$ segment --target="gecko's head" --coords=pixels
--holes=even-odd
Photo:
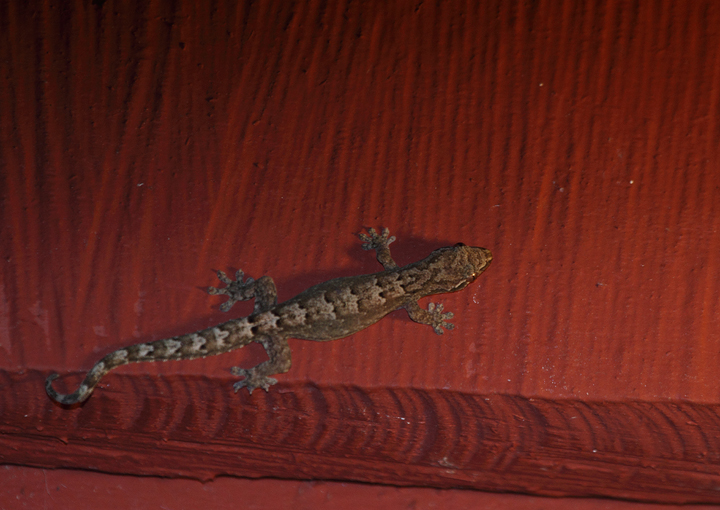
[[[432,265],[436,271],[436,279],[441,288],[436,292],[454,292],[464,288],[475,280],[481,273],[485,271],[492,261],[492,254],[488,249],[469,246],[459,243],[451,247],[440,248],[431,254],[433,261]]]

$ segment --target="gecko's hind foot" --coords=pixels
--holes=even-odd
[[[227,312],[236,302],[246,300],[252,298],[252,292],[254,279],[249,277],[243,282],[244,274],[243,270],[237,270],[235,277],[235,281],[231,280],[223,271],[218,271],[217,275],[219,280],[227,286],[223,288],[208,287],[207,292],[212,295],[228,295],[228,300],[219,307],[223,312]]]
[[[428,305],[427,313],[430,321],[428,325],[432,326],[435,332],[441,336],[444,332],[442,328],[450,330],[454,329],[454,324],[445,321],[453,318],[454,314],[451,312],[442,313],[444,308],[443,304],[437,304],[430,302]]]
[[[277,379],[258,374],[254,368],[249,369],[245,369],[238,367],[232,367],[231,372],[235,375],[244,377],[244,379],[233,384],[234,391],[237,393],[241,388],[246,387],[251,395],[256,388],[262,388],[267,392],[271,386],[277,383]]]
[[[368,228],[368,234],[362,233],[358,234],[359,238],[363,241],[362,249],[367,250],[378,250],[384,248],[388,248],[389,245],[396,240],[395,236],[388,237],[389,235],[389,229],[385,227],[379,235],[374,228]]]

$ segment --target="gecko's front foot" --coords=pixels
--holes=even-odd
[[[363,241],[362,249],[367,250],[374,250],[387,249],[391,243],[396,240],[396,236],[389,237],[389,229],[385,227],[379,235],[374,228],[371,228],[367,230],[370,235],[362,233],[358,234],[359,238]]]
[[[453,318],[454,314],[451,312],[442,313],[444,308],[443,304],[437,304],[430,302],[427,311],[430,321],[429,325],[431,325],[436,333],[440,335],[444,332],[442,328],[450,330],[454,329],[454,324],[445,321]]]
[[[235,375],[244,377],[244,379],[233,384],[233,388],[236,393],[242,388],[246,387],[251,395],[254,389],[261,388],[267,392],[271,386],[277,383],[277,379],[258,374],[256,368],[246,369],[238,367],[232,367],[231,372]]]
[[[243,270],[237,270],[235,277],[235,281],[231,280],[223,271],[218,271],[217,275],[221,282],[226,284],[225,288],[208,287],[207,292],[212,295],[228,295],[228,300],[219,307],[223,312],[227,312],[236,302],[251,299],[254,279],[249,277],[243,282],[244,274]]]

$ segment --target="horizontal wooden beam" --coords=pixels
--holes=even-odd
[[[146,377],[111,375],[81,408],[64,409],[44,397],[44,373],[29,371],[22,373],[0,372],[0,380],[6,391],[0,393],[0,463],[55,468],[78,468],[105,472],[180,477],[207,480],[220,475],[347,480],[406,486],[455,487],[559,496],[603,496],[647,501],[720,503],[720,406],[675,402],[591,402],[535,399],[506,395],[474,395],[448,391],[396,388],[323,387],[279,384],[269,392],[232,393],[230,379],[187,377]]]

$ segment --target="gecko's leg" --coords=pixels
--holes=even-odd
[[[390,252],[389,245],[396,240],[395,236],[389,237],[389,228],[384,228],[379,236],[373,227],[367,230],[370,235],[362,233],[358,234],[363,243],[362,248],[365,250],[376,250],[377,255],[377,259],[383,266],[386,270],[398,268],[397,264],[393,259]]]
[[[411,319],[418,323],[432,326],[435,332],[440,335],[443,334],[443,327],[449,330],[454,329],[454,324],[446,322],[446,320],[452,319],[454,315],[452,312],[443,313],[443,304],[428,303],[428,310],[422,309],[416,301],[411,301],[403,306],[407,311]]]
[[[261,388],[268,392],[270,386],[276,384],[277,380],[268,376],[273,374],[284,373],[290,369],[291,365],[291,351],[286,339],[279,336],[267,336],[257,341],[262,344],[268,354],[269,360],[259,364],[253,368],[245,369],[238,367],[233,367],[231,370],[234,375],[243,376],[244,379],[235,383],[233,387],[236,392],[246,386],[251,394],[255,388]]]
[[[231,280],[223,271],[218,271],[217,275],[221,282],[225,283],[227,287],[221,288],[209,287],[207,290],[210,295],[228,295],[228,300],[219,307],[223,312],[227,312],[237,302],[255,298],[254,313],[258,313],[266,311],[273,307],[277,302],[277,293],[275,285],[272,279],[268,275],[255,280],[249,276],[243,283],[244,274],[242,270],[238,270],[235,276],[235,281]]]

